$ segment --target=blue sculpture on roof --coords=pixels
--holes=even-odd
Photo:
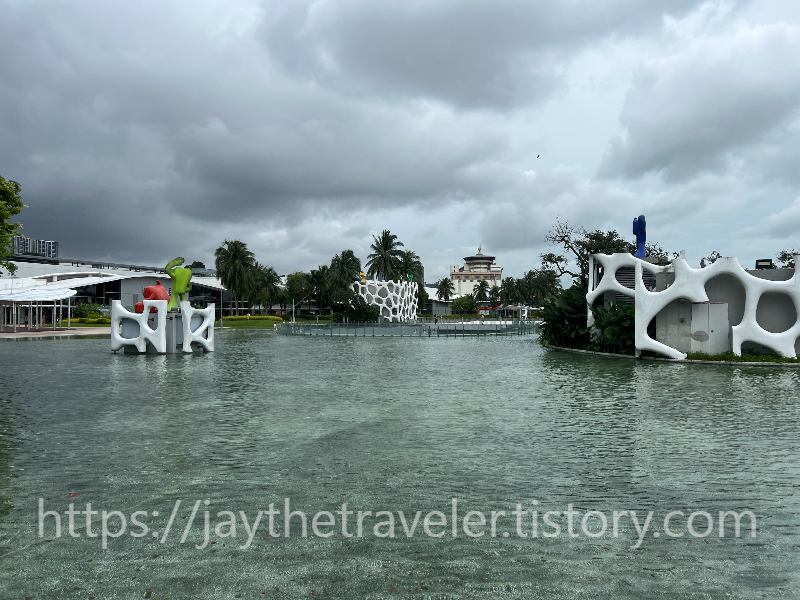
[[[633,234],[636,235],[636,240],[637,248],[634,256],[638,258],[645,258],[646,256],[645,246],[646,240],[646,223],[644,215],[640,215],[638,218],[634,218],[633,223]]]

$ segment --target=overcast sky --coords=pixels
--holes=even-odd
[[[244,240],[261,261],[284,273],[312,268],[349,247],[364,261],[373,235],[388,228],[421,256],[430,282],[482,245],[514,277],[539,264],[545,233],[557,217],[587,228],[616,229],[630,239],[632,217],[646,214],[649,236],[670,251],[686,250],[692,264],[715,249],[750,264],[800,242],[800,1],[589,0],[540,1],[208,0],[143,2],[0,0],[0,176],[20,182],[27,207],[20,217],[28,237],[59,240],[61,256],[159,265],[178,255],[212,265],[214,249],[227,237]]]

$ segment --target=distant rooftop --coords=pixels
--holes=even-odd
[[[109,269],[139,271],[161,273],[166,273],[164,266],[160,267],[109,262],[83,259],[56,257],[48,257],[32,255],[21,255],[10,257],[14,262],[25,262],[43,264],[69,264],[75,266],[86,266],[95,269]],[[216,277],[216,269],[211,269],[203,268],[201,269],[193,269],[193,274],[200,276]]]

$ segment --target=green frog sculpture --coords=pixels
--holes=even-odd
[[[168,306],[168,310],[179,307],[179,301],[188,301],[187,293],[192,289],[191,281],[192,273],[192,269],[179,266],[185,262],[183,257],[177,257],[168,263],[165,268],[166,272],[172,280],[172,287],[170,300]]]

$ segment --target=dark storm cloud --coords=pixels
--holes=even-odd
[[[255,250],[281,257],[278,269],[310,268],[347,246],[365,251],[373,233],[387,227],[408,232],[403,238],[441,262],[441,249],[485,245],[522,256],[536,245],[557,215],[586,226],[627,228],[632,215],[669,201],[679,206],[720,205],[726,195],[761,199],[748,185],[780,192],[768,209],[779,215],[798,184],[796,111],[798,61],[797,30],[774,15],[737,24],[733,18],[674,41],[669,22],[683,27],[709,6],[693,0],[525,2],[400,2],[329,1],[124,4],[97,0],[0,2],[0,175],[22,182],[27,208],[21,216],[27,235],[60,240],[62,254],[132,262],[162,262],[182,247],[207,261],[224,237],[246,238]],[[617,128],[617,117],[627,134],[610,145],[595,181],[589,180],[601,157],[573,152],[570,148],[602,148]],[[559,100],[571,95],[572,107],[593,106],[592,117],[577,125]],[[546,136],[562,138],[562,156],[535,158]],[[630,91],[622,109],[623,91],[613,92],[611,108],[595,104],[601,86]],[[653,172],[667,175],[649,188]],[[702,179],[706,169],[718,169],[714,177]],[[543,114],[559,117],[554,128]]]
[[[545,99],[561,87],[564,64],[579,47],[610,35],[623,36],[658,27],[665,12],[680,14],[699,3],[693,0],[639,2],[635,0],[609,0],[594,2],[520,2],[508,0],[489,2],[455,0],[390,3],[361,0],[318,2],[292,0],[271,8],[263,36],[271,54],[290,72],[346,93],[431,98],[465,109],[486,108],[503,110]]]
[[[599,170],[600,176],[620,176],[637,178],[650,171],[659,172],[672,181],[692,177],[704,170],[724,170],[741,150],[754,143],[772,140],[772,148],[778,148],[786,142],[785,124],[797,115],[800,108],[800,38],[797,27],[780,24],[752,27],[741,24],[730,34],[705,37],[682,45],[672,56],[655,60],[643,68],[628,95],[620,119],[627,136],[613,139]]]

